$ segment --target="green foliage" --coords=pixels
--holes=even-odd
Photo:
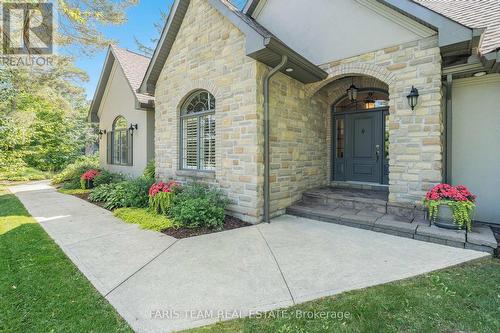
[[[221,228],[224,222],[225,213],[225,209],[229,203],[229,201],[222,191],[210,187],[199,183],[192,183],[183,187],[181,192],[177,194],[173,197],[172,204],[170,212],[177,226],[190,228],[207,227],[217,229]]]
[[[473,213],[475,209],[475,204],[470,201],[464,201],[442,200],[427,200],[423,203],[428,207],[429,211],[429,218],[435,221],[439,215],[439,205],[446,205],[450,207],[452,211],[453,221],[461,228],[466,227],[468,231],[472,231],[472,219]]]
[[[154,212],[167,215],[169,214],[173,199],[173,197],[176,195],[172,192],[160,192],[155,195],[149,197],[149,208]]]
[[[97,155],[90,155],[88,156],[82,156],[78,158],[74,162],[70,164],[63,170],[53,178],[53,184],[59,184],[67,182],[73,183],[77,182],[77,187],[80,187],[80,179],[82,174],[86,171],[90,169],[99,169],[99,160]]]
[[[86,122],[83,105],[72,111],[68,111],[68,106],[61,99],[53,99],[49,96],[37,96],[26,93],[19,93],[15,98],[15,108],[2,109],[0,104],[0,135],[2,139],[0,145],[0,170],[10,170],[27,166],[44,171],[59,171],[78,156],[81,155],[88,141],[89,124]]]
[[[117,184],[104,184],[94,188],[91,192],[89,196],[89,200],[93,202],[105,202],[109,201],[111,196],[114,192],[116,187],[117,187]]]
[[[15,167],[1,170],[0,171],[0,180],[13,181],[20,181],[41,180],[46,179],[50,177],[50,173],[41,171],[36,169],[24,166]]]
[[[121,208],[114,211],[114,215],[128,223],[138,224],[142,230],[143,229],[157,231],[162,231],[172,227],[173,225],[171,220],[165,216],[156,214],[151,212],[144,208]]]
[[[122,174],[114,173],[110,172],[106,170],[102,170],[99,175],[95,177],[93,183],[94,187],[97,187],[104,184],[108,184],[117,183],[121,182],[125,180],[124,176]]]
[[[146,178],[151,179],[155,179],[155,162],[154,160],[150,160],[147,164],[147,165],[143,173],[143,176]]]
[[[91,190],[87,189],[67,189],[61,188],[57,190],[59,191],[58,192],[65,194],[72,195],[79,195],[90,194],[91,192]]]
[[[105,208],[112,210],[118,208],[127,207],[144,208],[148,206],[148,191],[153,182],[153,180],[146,179],[142,177],[140,178],[113,184],[107,184],[101,185],[93,189],[92,193],[90,194],[89,199],[94,202],[105,202]]]
[[[189,228],[193,228],[208,227],[212,229],[220,229],[224,223],[225,211],[223,207],[214,205],[212,201],[207,198],[192,198],[187,200],[178,202],[177,204],[172,207],[172,215],[174,216],[174,220],[177,226]]]

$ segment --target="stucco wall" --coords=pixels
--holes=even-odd
[[[156,163],[157,177],[161,179],[198,180],[214,184],[223,189],[233,202],[229,209],[232,214],[249,222],[258,222],[262,209],[262,188],[257,186],[259,171],[262,167],[262,139],[257,132],[257,123],[260,119],[257,114],[257,91],[256,76],[257,62],[246,56],[245,49],[245,37],[236,27],[205,0],[192,0],[171,51],[156,85],[156,115],[155,119],[156,131]],[[206,89],[216,97],[216,172],[196,172],[179,170],[179,114],[182,103],[188,95],[198,89]]]
[[[375,0],[317,0],[311,1],[267,0],[255,19],[296,51],[317,65],[362,54],[369,52],[435,35],[436,32],[391,9]]]
[[[99,157],[101,167],[112,172],[122,173],[134,177],[140,176],[143,172],[149,159],[154,159],[153,151],[150,147],[148,154],[148,143],[151,147],[154,134],[154,126],[148,125],[147,117],[152,118],[154,113],[150,111],[139,110],[135,109],[135,98],[127,81],[122,69],[116,61],[113,66],[98,114],[99,118],[99,129],[109,131],[111,131],[114,120],[119,116],[124,116],[129,124],[138,124],[138,130],[134,131],[133,140],[133,166],[127,166],[111,165],[107,163],[107,136],[103,135],[99,143]]]
[[[500,223],[500,210],[498,190],[500,186],[500,114],[499,110],[500,100],[500,74],[493,74],[482,77],[457,80],[453,81],[452,98],[452,167],[451,180],[454,185],[465,185],[478,196],[477,203],[476,220],[493,223]]]

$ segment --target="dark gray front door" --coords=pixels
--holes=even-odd
[[[382,120],[380,112],[365,112],[358,114],[353,114],[347,115],[347,131],[348,135],[346,143],[347,152],[346,161],[346,178],[353,181],[372,182],[381,182],[381,173],[382,132]]]

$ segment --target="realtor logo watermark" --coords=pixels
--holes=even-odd
[[[54,47],[54,10],[53,3],[49,2],[32,3],[26,2],[2,2],[2,23],[1,27],[2,31],[2,64],[13,66],[40,66],[51,65],[52,58],[50,57],[53,53]]]

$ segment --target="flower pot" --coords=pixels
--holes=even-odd
[[[442,228],[449,229],[457,230],[461,229],[460,226],[455,223],[453,219],[453,211],[451,207],[445,204],[441,204],[438,208],[438,212],[437,216],[433,222],[433,224],[437,226]]]
[[[94,188],[93,181],[94,180],[87,180],[87,189],[92,189]]]

